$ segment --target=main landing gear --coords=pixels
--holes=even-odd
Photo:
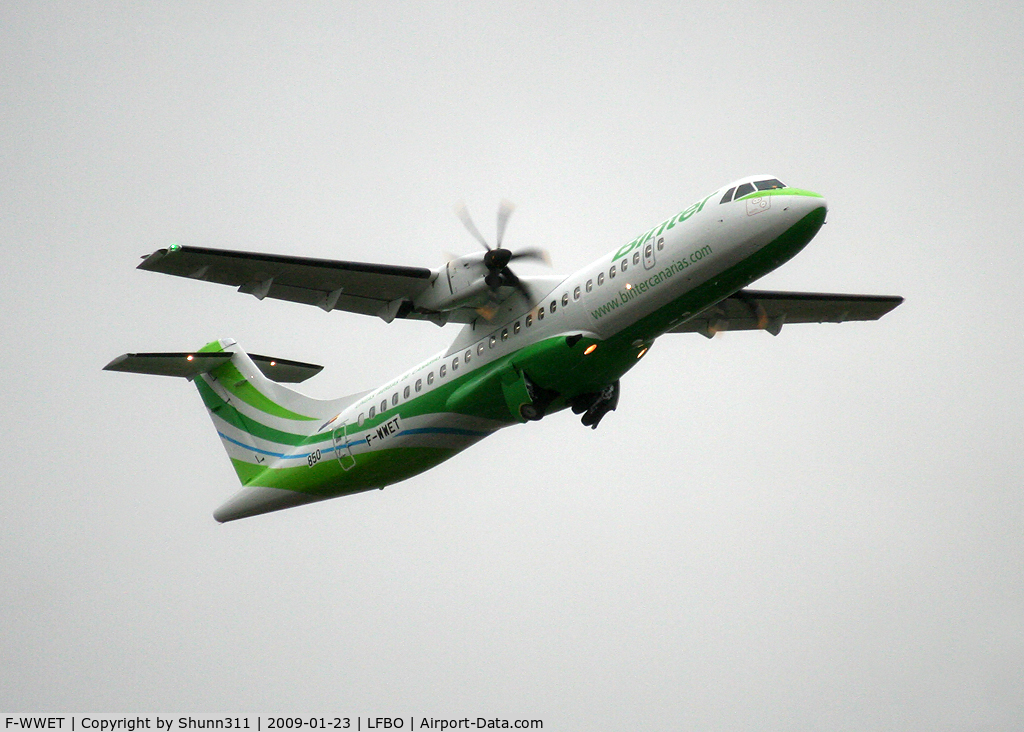
[[[597,392],[582,394],[570,400],[569,405],[574,413],[583,415],[581,420],[583,425],[596,429],[601,420],[608,412],[616,409],[619,400],[620,388],[619,379]],[[524,372],[523,379],[530,401],[520,406],[519,411],[523,419],[529,421],[537,421],[544,417],[550,405],[559,394],[535,384]]]
[[[531,401],[525,404],[520,407],[520,414],[526,421],[536,421],[542,419],[545,415],[548,408],[553,400],[558,396],[557,392],[546,389],[537,385],[524,373],[523,377],[527,392]]]
[[[605,387],[601,391],[579,395],[570,402],[570,406],[575,414],[583,414],[581,421],[583,425],[596,429],[600,421],[608,412],[616,409],[619,400],[620,388],[619,379]]]

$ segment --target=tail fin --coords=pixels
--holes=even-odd
[[[110,362],[104,370],[186,377],[193,382],[198,389],[241,483],[245,486],[324,426],[324,422],[334,417],[361,395],[332,400],[313,399],[274,382],[300,382],[322,370],[321,366],[299,362],[247,354],[231,339],[212,342],[195,352],[125,354]]]

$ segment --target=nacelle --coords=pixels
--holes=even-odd
[[[491,298],[490,290],[484,279],[488,272],[483,262],[483,254],[471,254],[451,260],[432,277],[430,287],[415,297],[414,305],[417,310],[443,312],[465,307],[483,307]]]

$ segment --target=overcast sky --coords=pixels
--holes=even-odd
[[[473,3],[116,4],[7,2],[0,7],[0,218],[4,476],[0,541],[0,708],[7,710],[240,712],[541,718],[553,730],[1006,730],[1024,727],[1024,530],[1022,285],[1024,12],[1020,3],[511,4]],[[787,326],[780,334],[666,335],[623,381],[620,406],[594,433],[567,412],[501,432],[429,473],[387,489],[221,526],[210,515],[238,485],[195,389],[181,381],[100,371],[113,356],[130,351],[185,350],[225,336],[256,352],[327,365],[303,390],[322,398],[369,389],[448,344],[458,327],[383,320],[239,295],[231,289],[134,270],[140,256],[173,243],[428,267],[477,248],[451,211],[463,199],[488,237],[500,199],[517,202],[506,245],[548,247],[557,273],[570,273],[735,178],[765,172],[828,197],[829,222],[801,255],[756,285],[776,289],[901,294],[907,302],[877,323]]]

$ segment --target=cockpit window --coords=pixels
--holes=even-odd
[[[723,204],[731,201],[735,188],[730,188],[724,195],[721,200],[719,204]]]
[[[767,180],[758,181],[754,184],[759,191],[785,188],[785,185],[777,179],[769,179]]]
[[[749,183],[745,183],[737,187],[734,197],[734,200],[739,200],[741,197],[753,192],[754,188],[753,184]]]

